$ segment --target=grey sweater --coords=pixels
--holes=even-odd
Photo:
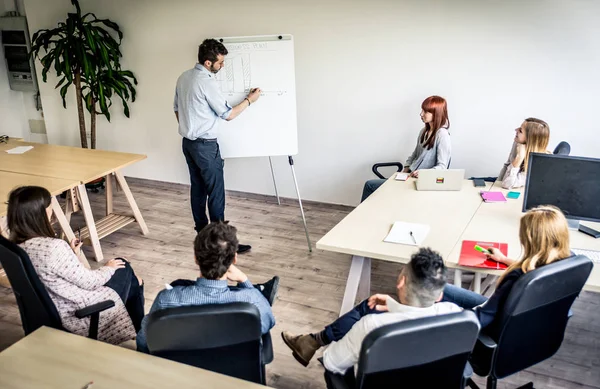
[[[441,127],[437,132],[433,147],[429,150],[420,143],[422,135],[425,131],[424,127],[419,133],[417,139],[416,146],[413,152],[406,161],[405,166],[409,167],[411,172],[422,169],[447,169],[449,165],[451,157],[451,144],[450,135],[447,129]]]

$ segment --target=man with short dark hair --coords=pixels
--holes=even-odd
[[[179,126],[179,133],[183,138],[182,148],[189,169],[191,185],[191,204],[196,232],[201,230],[210,222],[205,212],[208,198],[208,210],[211,222],[224,221],[225,197],[223,170],[224,164],[217,141],[218,127],[222,120],[233,120],[260,97],[260,88],[252,89],[244,100],[232,108],[221,93],[215,76],[222,67],[228,51],[223,44],[213,39],[206,39],[198,48],[198,62],[193,69],[188,70],[178,77],[174,101],[174,110]],[[242,253],[251,249],[250,245],[239,245],[238,252]]]
[[[387,295],[375,294],[329,325],[322,332],[295,336],[287,331],[282,332],[283,341],[293,350],[293,355],[302,365],[306,366],[319,348],[329,345],[323,355],[325,368],[332,372],[342,374],[358,362],[362,341],[372,331],[385,325],[413,319],[456,312],[460,312],[461,308],[452,303],[435,303],[441,299],[446,279],[446,268],[440,255],[429,248],[421,248],[402,269],[397,282],[398,302]]]
[[[162,290],[156,297],[149,313],[163,309],[176,307],[212,304],[223,304],[237,302],[246,302],[254,304],[260,312],[262,334],[266,333],[276,324],[270,305],[274,300],[278,289],[279,277],[275,277],[267,283],[259,285],[253,285],[242,271],[236,267],[238,242],[236,234],[236,228],[224,222],[216,222],[208,225],[198,234],[194,242],[194,251],[196,262],[200,270],[200,275],[196,281],[178,280],[172,283],[173,288]],[[146,333],[147,315],[142,321],[142,327],[136,338],[138,351],[148,352],[146,341]],[[236,282],[237,286],[229,286],[228,281]]]

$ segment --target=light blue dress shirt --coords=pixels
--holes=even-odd
[[[222,94],[214,74],[200,64],[196,64],[194,68],[186,71],[178,78],[174,100],[174,111],[178,112],[179,122],[179,135],[191,140],[201,139],[217,139],[217,132],[220,121],[228,118],[232,108]]]
[[[177,286],[169,290],[166,289],[159,292],[148,314],[157,311],[168,308],[187,306],[214,304],[223,304],[237,302],[246,302],[251,303],[257,307],[259,311],[261,319],[261,330],[264,335],[275,325],[275,319],[268,301],[248,280],[242,283],[238,283],[236,289],[230,289],[226,280],[211,280],[199,277],[194,285],[186,286]],[[141,329],[137,335],[136,341],[138,351],[148,352],[146,340],[146,328],[148,316],[147,315],[142,319]]]

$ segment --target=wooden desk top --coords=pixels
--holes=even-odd
[[[7,205],[5,204],[11,191],[15,188],[21,186],[32,185],[45,187],[53,195],[57,195],[80,184],[79,180],[72,180],[48,177],[44,177],[3,171],[0,170],[0,216],[6,215],[6,211]]]
[[[77,180],[86,183],[94,180],[146,158],[146,155],[99,150],[84,149],[76,147],[61,146],[27,142],[10,139],[8,143],[0,144],[0,170],[18,173],[49,177]],[[4,151],[20,146],[28,146],[28,144],[35,147],[23,154],[9,154]]]
[[[415,180],[397,181],[392,177],[388,181],[317,242],[317,248],[325,250],[397,262],[406,263],[418,247],[413,246],[383,242],[394,222],[401,221],[426,224],[430,225],[430,231],[422,245],[433,248],[446,258],[482,202],[479,192],[482,188],[474,188],[472,181],[464,180],[462,191],[417,191],[414,186]]]
[[[519,259],[521,255],[521,247],[518,234],[519,228],[519,221],[523,214],[522,209],[524,193],[524,188],[520,188],[521,196],[515,200],[508,199],[506,203],[482,203],[464,232],[458,240],[452,251],[446,259],[448,267],[460,268],[465,271],[489,274],[500,275],[502,271],[458,266],[457,262],[459,258],[463,240],[502,242],[508,243],[508,257],[512,259]],[[570,231],[571,247],[576,248],[600,251],[600,239],[595,239],[578,231]],[[584,289],[600,292],[600,267],[597,263],[594,267]],[[600,229],[600,223],[582,222],[592,228]],[[501,191],[506,195],[507,191],[496,185],[493,190]]]
[[[42,327],[0,353],[0,387],[4,389],[46,388],[63,389],[81,389],[91,381],[95,382],[90,389],[187,388],[211,388],[228,389],[265,388],[263,386],[212,372],[93,340],[46,327]]]

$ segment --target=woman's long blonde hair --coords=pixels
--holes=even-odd
[[[508,268],[500,279],[498,284],[501,283],[505,275],[518,268],[520,268],[525,273],[529,271],[566,258],[570,256],[570,238],[567,221],[564,215],[558,208],[546,205],[537,207],[530,210],[521,218],[519,234],[520,242],[523,248],[523,255],[521,259],[510,266]]]
[[[549,141],[550,133],[549,125],[544,121],[540,119],[530,117],[530,118],[525,119],[526,124],[525,128],[526,144],[526,153],[522,170],[523,172],[527,172],[530,153],[546,153]]]

